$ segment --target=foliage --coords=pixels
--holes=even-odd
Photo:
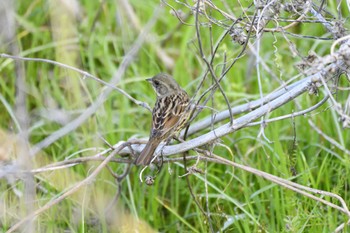
[[[197,169],[192,173],[184,169],[183,160],[163,164],[151,187],[139,182],[140,168],[126,165],[128,158],[127,152],[110,157],[109,169],[105,168],[81,186],[76,186],[95,171],[106,154],[96,155],[118,142],[148,137],[151,118],[150,112],[117,90],[111,92],[101,105],[88,116],[85,111],[98,100],[108,87],[86,75],[58,65],[41,61],[12,59],[2,56],[0,63],[0,111],[0,124],[1,194],[1,227],[4,232],[25,217],[33,213],[37,216],[27,232],[127,232],[137,229],[141,232],[219,232],[329,232],[344,224],[344,232],[348,228],[349,214],[268,180],[262,173],[255,174],[216,159],[187,160],[186,167]],[[217,113],[228,109],[227,102],[233,107],[257,100],[279,89],[318,72],[329,65],[326,60],[341,48],[341,43],[334,44],[336,40],[344,36],[349,28],[347,16],[350,10],[345,1],[312,2],[308,1],[165,1],[160,4],[156,0],[143,5],[138,1],[49,1],[37,0],[11,4],[17,26],[11,39],[3,38],[2,52],[21,57],[49,59],[83,70],[107,83],[118,75],[128,57],[131,61],[114,86],[125,91],[134,99],[153,105],[156,95],[144,79],[161,72],[170,72],[186,91],[202,106],[209,101],[192,123],[215,117]],[[297,116],[291,115],[285,119],[269,120],[316,106],[329,93],[320,80],[315,87],[259,118],[250,125],[188,152],[188,156],[206,155],[200,150],[207,150],[227,160],[254,168],[301,185],[336,194],[349,204],[350,150],[350,134],[345,116],[349,116],[349,68],[344,64],[343,70],[331,74],[332,68],[324,77],[334,99]],[[194,139],[230,122],[228,115],[224,120],[211,124],[206,128],[189,135],[186,140]],[[44,146],[43,142],[83,115],[87,117],[76,126]],[[148,33],[135,57],[127,56],[142,31]],[[79,187],[73,193],[38,214],[33,212],[75,188]],[[318,197],[342,207],[338,200],[322,192]],[[222,76],[221,88],[212,88],[215,83],[214,74],[218,79]],[[258,107],[234,115],[233,122],[244,115]],[[155,16],[157,20],[148,32],[146,27]],[[23,79],[26,88],[17,88]],[[155,175],[156,169],[144,173]],[[59,162],[63,167],[53,170]],[[121,177],[112,176],[124,173],[128,175]],[[134,151],[140,150],[140,145],[135,145]],[[336,51],[331,52],[333,43]],[[38,149],[35,154],[30,151]]]

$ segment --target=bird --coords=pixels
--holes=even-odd
[[[150,132],[149,140],[145,147],[135,161],[135,165],[139,166],[140,165],[146,166],[150,164],[152,160],[154,152],[160,143],[177,135],[177,134],[186,124],[192,112],[188,109],[190,99],[187,93],[180,86],[171,75],[164,73],[160,73],[151,78],[145,80],[150,82],[157,96],[156,102],[152,112],[152,124]]]

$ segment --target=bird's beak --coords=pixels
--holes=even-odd
[[[152,82],[152,78],[147,78],[149,79],[145,79],[147,80],[145,81]]]

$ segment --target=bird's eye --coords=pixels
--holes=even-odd
[[[154,83],[154,85],[158,86],[160,84],[159,81],[155,80]]]

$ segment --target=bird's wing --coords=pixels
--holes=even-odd
[[[183,96],[178,94],[172,94],[174,95],[169,95],[162,98],[157,99],[156,105],[153,111],[152,127],[151,136],[154,137],[160,137],[164,139],[170,134],[172,130],[177,124],[185,110],[187,106],[188,102],[187,95]]]

